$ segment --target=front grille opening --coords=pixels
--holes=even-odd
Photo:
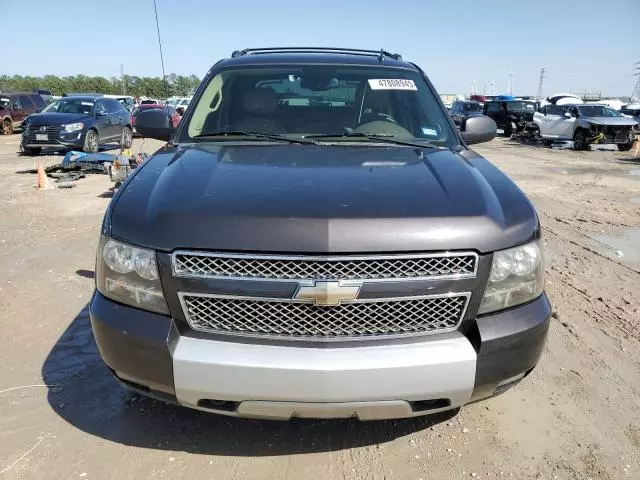
[[[468,301],[468,294],[409,299],[405,300],[346,303],[337,307],[321,307],[305,303],[219,298],[211,296],[186,293],[181,295],[188,322],[193,329],[212,333],[277,336],[295,338],[335,338],[438,333],[455,329],[463,317]]]
[[[438,409],[450,407],[452,402],[448,399],[442,398],[440,399],[436,399],[417,401],[409,402],[413,412],[415,413]]]
[[[198,407],[214,410],[230,412],[235,412],[239,406],[239,402],[221,400],[209,399],[200,399],[197,403]]]
[[[435,278],[445,276],[475,276],[478,256],[473,253],[428,254],[411,256],[353,257],[346,256],[329,258],[315,257],[289,257],[285,256],[261,257],[253,257],[249,255],[227,255],[212,253],[208,254],[193,252],[176,252],[173,259],[173,269],[175,274],[180,276],[209,277],[255,278],[281,280],[300,280],[304,279],[323,280],[345,280],[349,279],[372,280]]]

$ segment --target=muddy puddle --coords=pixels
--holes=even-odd
[[[604,248],[606,254],[613,258],[619,259],[623,262],[640,266],[640,228],[633,228],[616,235],[595,235],[591,237]]]

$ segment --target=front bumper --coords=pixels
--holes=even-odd
[[[36,140],[35,133],[31,133],[27,135],[23,134],[22,136],[21,143],[22,147],[33,148],[58,148],[62,147],[69,148],[80,148],[84,146],[85,136],[86,134],[84,130],[74,132],[66,133],[65,132],[48,134],[48,139],[45,141],[40,141]]]
[[[143,393],[194,408],[235,416],[287,419],[293,417],[335,418],[356,416],[361,419],[375,419],[409,417],[453,408],[497,394],[516,383],[536,365],[545,343],[551,311],[550,305],[545,295],[527,304],[494,314],[478,317],[473,328],[464,335],[458,332],[433,336],[420,341],[372,344],[367,346],[288,346],[215,340],[189,332],[180,333],[171,318],[118,304],[95,292],[90,308],[93,330],[102,358],[118,378],[128,386]]]

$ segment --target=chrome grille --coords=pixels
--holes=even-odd
[[[325,257],[303,256],[282,256],[230,254],[193,252],[175,252],[173,256],[173,274],[179,276],[285,280],[341,280],[354,279],[371,280],[412,279],[453,276],[458,277],[474,277],[476,272],[478,257],[475,253],[446,253],[407,255],[367,256],[329,256]]]
[[[59,124],[54,126],[27,126],[24,135],[25,139],[30,143],[41,143],[46,144],[51,142],[57,140],[60,133],[61,127]],[[46,134],[49,140],[45,141],[36,140],[36,134]],[[40,130],[44,127],[44,131]]]
[[[272,336],[313,339],[430,333],[440,333],[455,329],[463,318],[470,296],[467,292],[448,295],[384,300],[360,300],[335,307],[320,307],[312,304],[287,301],[258,300],[245,297],[237,298],[203,294],[179,293],[180,299],[188,322],[193,329],[213,333]]]

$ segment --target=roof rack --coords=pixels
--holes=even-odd
[[[352,49],[348,48],[309,47],[270,47],[268,48],[250,48],[242,50],[237,50],[232,53],[231,58],[237,58],[245,55],[254,54],[281,53],[331,53],[357,55],[370,56],[374,56],[378,57],[381,63],[387,57],[396,60],[402,60],[402,55],[391,53],[383,49],[379,50]]]

